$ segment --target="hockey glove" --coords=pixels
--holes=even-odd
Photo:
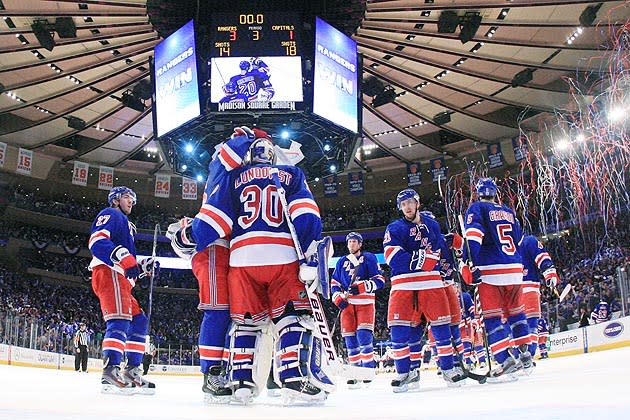
[[[175,253],[181,258],[185,260],[191,260],[195,252],[196,244],[192,234],[192,223],[193,219],[185,217],[178,222],[170,224],[168,227],[166,235],[171,241],[171,245]]]
[[[317,279],[318,275],[317,263],[317,259],[313,256],[313,257],[309,258],[300,264],[299,269],[299,278],[305,285],[310,285]]]
[[[469,285],[477,285],[481,283],[481,271],[476,267],[471,267],[463,262],[460,262],[460,272],[465,283]]]
[[[140,273],[140,269],[135,258],[128,250],[128,249],[122,246],[118,246],[111,252],[110,258],[114,264],[118,265],[124,270],[124,274],[127,279],[133,282],[139,277]]]
[[[555,288],[557,285],[559,281],[559,277],[555,268],[555,267],[552,266],[543,272],[543,275],[546,282],[546,285],[551,288]]]
[[[375,282],[371,280],[367,280],[363,281],[358,281],[351,285],[348,292],[352,295],[358,295],[364,293],[373,293],[377,287]]]
[[[412,257],[410,263],[410,270],[415,271],[432,271],[438,263],[440,259],[440,253],[433,253],[429,250],[417,250],[413,252]]]
[[[233,129],[234,131],[232,135],[231,134],[231,138],[234,138],[240,136],[245,136],[253,141],[256,137],[255,133],[249,128],[245,126],[240,126],[242,127],[236,127]]]
[[[445,240],[447,244],[448,248],[453,250],[456,258],[461,259],[463,256],[464,239],[458,234],[456,233],[449,233],[444,236]]]
[[[138,265],[140,266],[141,272],[139,278],[150,277],[152,271],[154,268],[156,276],[159,271],[160,265],[159,261],[158,261],[152,257],[147,257],[138,261]]]
[[[342,311],[346,308],[348,307],[348,302],[347,300],[342,293],[338,292],[333,295],[333,303]]]

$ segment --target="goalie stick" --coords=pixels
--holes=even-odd
[[[316,291],[320,280],[318,278],[309,285],[305,285],[305,289],[312,309],[314,321],[317,326],[317,331],[321,338],[326,358],[326,362],[336,375],[349,379],[366,380],[372,380],[375,374],[374,369],[348,365],[341,362],[336,352],[323,307]],[[283,208],[283,212],[292,237],[299,261],[303,261],[305,257],[296,232],[295,227],[289,213],[286,192],[280,183],[279,172],[278,168],[271,168],[270,172],[278,193]]]

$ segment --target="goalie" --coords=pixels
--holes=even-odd
[[[181,228],[174,236],[174,241],[181,247],[201,247],[221,237],[231,237],[228,281],[230,313],[233,325],[229,333],[229,383],[234,392],[232,400],[247,405],[257,396],[266,382],[270,365],[272,336],[278,336],[275,352],[275,374],[281,384],[285,404],[322,402],[335,387],[321,365],[321,343],[310,314],[311,308],[303,283],[314,281],[316,276],[306,262],[299,261],[283,212],[276,187],[270,177],[270,168],[278,167],[282,185],[286,190],[290,214],[296,226],[301,244],[307,256],[312,256],[320,239],[322,226],[318,208],[307,186],[303,172],[295,166],[275,166],[275,152],[271,140],[264,132],[241,129],[252,142],[243,160],[236,152],[219,155],[228,164],[236,168],[216,182],[216,187],[208,193],[201,211],[192,224]]]

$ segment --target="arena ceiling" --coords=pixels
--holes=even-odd
[[[364,152],[362,165],[377,168],[444,155],[457,157],[482,144],[517,135],[521,124],[536,131],[535,115],[570,111],[571,98],[567,76],[588,87],[606,69],[609,58],[605,48],[610,30],[628,19],[630,11],[625,1],[535,0],[371,0],[329,0],[323,17],[354,36],[364,60],[364,76],[379,93],[376,97],[363,94],[363,150],[381,158],[373,160]],[[97,0],[0,0],[0,142],[36,150],[62,161],[78,160],[142,172],[168,169],[154,148],[159,147],[153,140],[150,100],[144,112],[127,107],[123,94],[149,78],[149,59],[161,37],[185,22],[198,1]],[[38,22],[54,32],[54,48],[45,49],[31,26]],[[451,32],[437,31],[441,15],[453,17],[453,11],[459,24]],[[481,18],[478,30],[463,44],[462,29],[472,31]],[[77,34],[66,33],[72,25],[60,18],[72,18]],[[163,11],[150,19],[151,7]],[[201,2],[210,8],[214,4],[232,2]],[[259,6],[273,2],[257,2]],[[169,18],[177,10],[183,11]]]

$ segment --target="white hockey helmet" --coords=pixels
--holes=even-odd
[[[274,165],[276,161],[276,156],[274,146],[270,138],[260,137],[255,140],[250,146],[245,158],[245,163],[250,165],[257,164],[261,164]]]

